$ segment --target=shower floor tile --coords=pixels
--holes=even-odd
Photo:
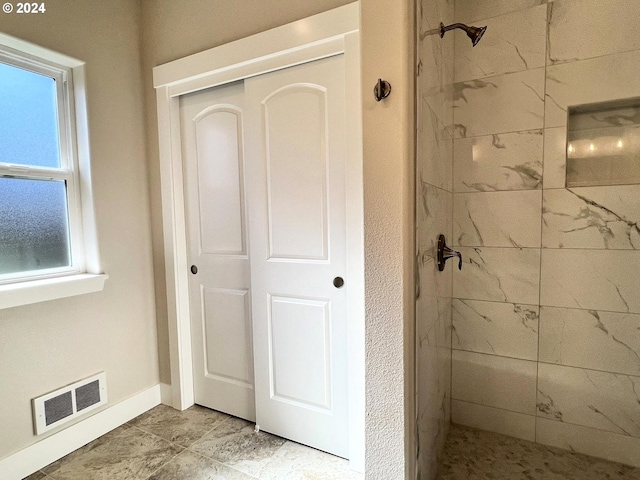
[[[640,480],[640,468],[635,468],[571,452],[564,450],[506,436],[457,425],[451,425],[437,479],[442,480],[459,480],[463,479],[482,480],[486,479],[523,480]]]

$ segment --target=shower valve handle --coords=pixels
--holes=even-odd
[[[441,233],[438,237],[437,252],[437,263],[439,271],[443,271],[445,267],[445,262],[450,258],[458,257],[458,269],[461,270],[463,261],[462,260],[462,256],[460,252],[450,249],[446,244],[445,236]]]

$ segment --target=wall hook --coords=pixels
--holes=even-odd
[[[378,102],[388,97],[391,92],[391,85],[386,81],[378,78],[378,81],[374,88],[374,97]]]

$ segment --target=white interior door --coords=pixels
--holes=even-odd
[[[338,289],[333,280],[346,275],[345,206],[345,86],[344,57],[340,55],[245,80],[246,138],[252,292],[257,422],[261,429],[344,457],[348,457],[348,399],[347,390],[348,368],[346,303],[349,279]]]
[[[195,402],[208,407],[250,420],[255,420],[255,404],[252,341],[250,273],[247,239],[244,178],[243,115],[244,87],[241,82],[182,96],[180,101],[188,233],[189,263],[195,266],[190,275],[190,293],[192,348]]]

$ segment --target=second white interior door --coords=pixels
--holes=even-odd
[[[181,122],[185,167],[184,171],[189,258],[191,266],[189,295],[190,299],[194,388],[195,403],[250,420],[255,420],[255,402],[252,339],[250,270],[248,244],[244,170],[244,83],[239,82],[181,97]]]
[[[347,304],[345,196],[345,84],[344,57],[339,55],[182,97],[181,108],[190,263],[198,266],[198,273],[191,275],[190,293],[191,299],[194,376],[196,403],[256,421],[261,429],[347,458],[348,454],[348,395]]]
[[[345,196],[345,86],[344,57],[340,55],[249,79],[245,82],[246,138],[251,267],[257,422],[262,429],[340,456],[348,457],[348,394],[347,306]]]

